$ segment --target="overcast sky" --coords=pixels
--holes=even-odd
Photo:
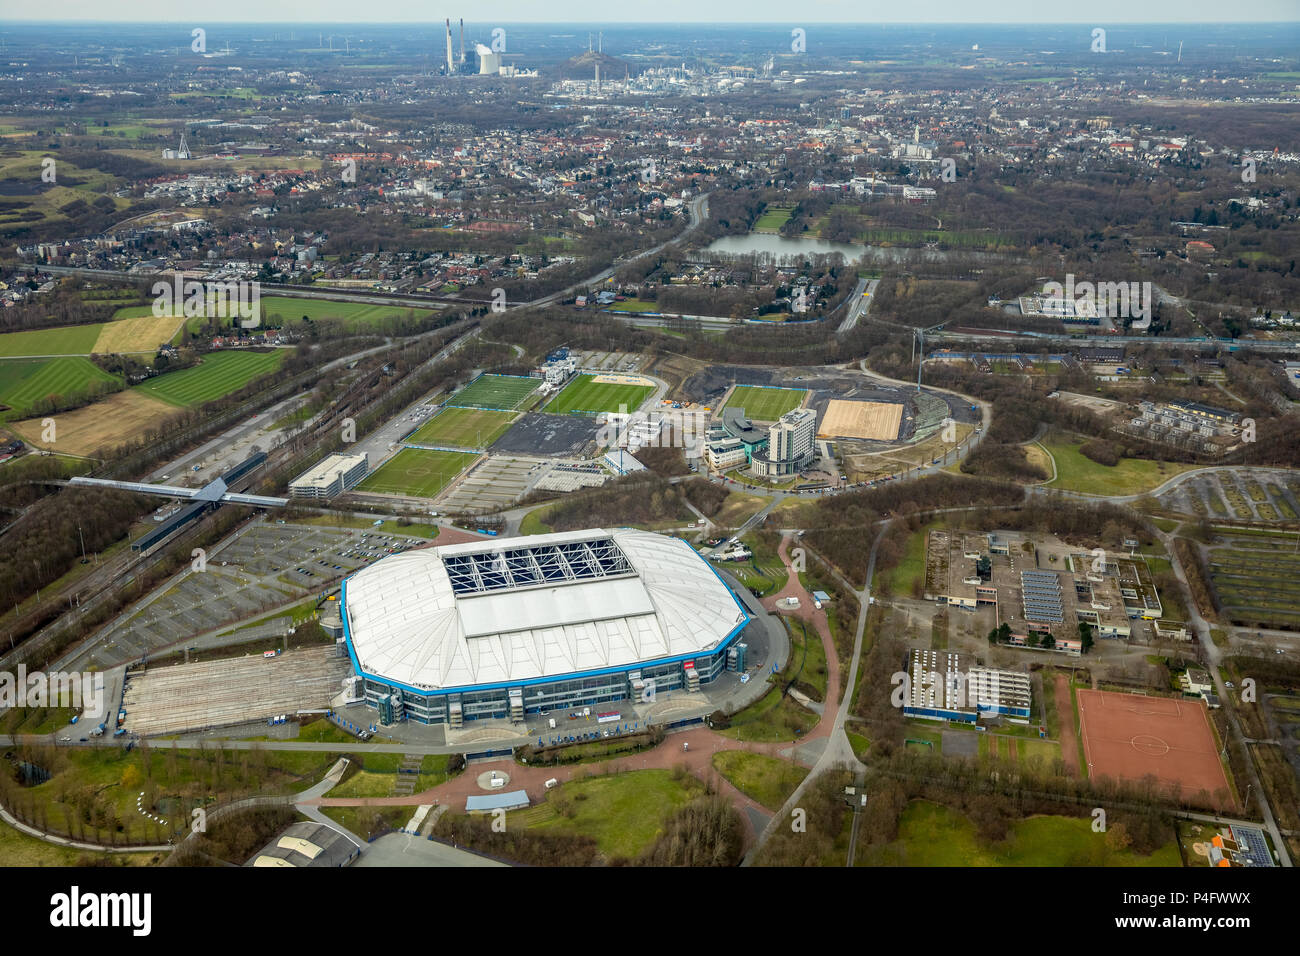
[[[865,0],[804,0],[798,3],[774,0],[648,0],[619,4],[596,0],[464,0],[458,5],[451,0],[387,0],[379,5],[350,0],[313,0],[301,3],[269,3],[264,0],[91,0],[0,0],[0,20],[168,21],[201,24],[205,22],[399,23],[436,22],[446,17],[464,17],[475,22],[676,23],[686,22],[813,23],[1082,23],[1093,24],[1189,22],[1197,23],[1297,21],[1300,17],[1300,0],[1253,0],[1234,4],[1216,0],[999,0],[927,0],[923,3],[884,3]]]

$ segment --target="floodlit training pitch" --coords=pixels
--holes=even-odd
[[[897,439],[903,411],[902,404],[833,399],[829,401],[818,432],[818,437],[868,439],[892,441]]]
[[[653,386],[628,384],[599,380],[603,376],[579,375],[546,406],[545,411],[554,414],[577,413],[590,414],[632,412],[637,410],[653,390]]]
[[[473,453],[404,448],[356,486],[358,491],[426,498],[433,498],[440,492],[479,456]]]
[[[1156,697],[1081,689],[1077,693],[1080,727],[1090,776],[1102,775],[1130,782],[1140,782],[1144,776],[1153,775],[1165,789],[1178,786],[1182,795],[1221,809],[1231,806],[1231,794],[1204,702],[1198,699]]]
[[[525,377],[484,374],[447,399],[447,405],[505,410],[513,410],[523,408],[531,394],[541,385],[541,380]]]
[[[775,422],[784,414],[801,406],[807,394],[806,390],[753,386],[736,386],[722,407],[736,407],[743,408],[747,417],[753,421]]]
[[[404,441],[413,444],[449,445],[456,447],[483,449],[490,445],[506,431],[518,415],[514,412],[472,408],[448,407],[426,422]]]

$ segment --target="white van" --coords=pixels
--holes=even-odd
[[[549,790],[555,788],[558,784],[558,778],[551,778],[544,782],[545,789]]]

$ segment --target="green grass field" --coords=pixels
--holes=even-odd
[[[755,231],[767,231],[776,232],[791,218],[795,207],[791,206],[780,206],[770,205],[765,207],[763,212],[753,226]]]
[[[807,775],[807,770],[787,761],[765,755],[739,751],[720,751],[713,755],[712,762],[715,769],[746,795],[770,810],[775,811],[781,807]]]
[[[451,407],[444,410],[425,423],[406,440],[414,444],[429,444],[471,448],[487,448],[507,430],[516,418],[516,413],[486,409]]]
[[[976,828],[964,815],[941,805],[917,800],[907,806],[900,818],[898,839],[891,843],[869,847],[857,856],[857,865],[878,866],[1106,866],[1121,867],[1144,866],[1179,867],[1182,862],[1171,832],[1171,841],[1148,856],[1108,847],[1105,834],[1092,832],[1090,819],[1055,816],[1033,816],[1014,823],[1006,840],[992,845],[980,840]]]
[[[509,410],[522,408],[532,394],[541,384],[541,379],[485,374],[449,398],[447,403],[456,406]]]
[[[633,312],[637,313],[658,312],[660,307],[657,302],[648,301],[634,298],[626,300],[622,302],[616,302],[608,307],[608,311],[619,312]]]
[[[279,328],[287,323],[300,322],[305,318],[314,321],[340,321],[352,327],[362,327],[376,324],[385,319],[405,317],[410,312],[418,316],[431,314],[435,310],[419,307],[411,308],[355,302],[338,302],[316,299],[298,298],[291,296],[267,295],[260,298],[262,325],[273,328]],[[152,315],[152,304],[122,307],[114,313],[114,320]],[[186,323],[186,329],[195,332],[209,319],[201,316],[190,318]]]
[[[92,383],[114,383],[120,380],[104,371],[86,358],[78,357],[65,357],[45,360],[14,360],[0,361],[0,403],[20,412],[24,411],[36,401],[55,395],[68,397],[81,393]]]
[[[570,781],[547,793],[543,804],[508,814],[508,825],[589,836],[595,839],[601,853],[608,857],[635,857],[652,844],[665,817],[672,811],[684,805],[703,788],[689,774],[677,782],[669,770],[643,770]],[[565,816],[559,811],[562,805],[572,808],[573,816]]]
[[[0,358],[36,356],[84,356],[90,354],[104,326],[103,322],[89,325],[71,326],[15,332],[0,334]]]
[[[595,414],[605,412],[635,412],[653,391],[653,386],[630,385],[609,383],[596,383],[592,375],[579,375],[554,398],[546,407],[547,412],[558,414],[574,412]]]
[[[435,496],[478,456],[473,453],[465,453],[406,448],[401,450],[392,458],[360,483],[357,487],[361,491],[429,498]]]
[[[1055,461],[1057,478],[1047,483],[1047,487],[1096,495],[1132,495],[1151,490],[1170,478],[1188,469],[1200,466],[1140,459],[1123,459],[1115,466],[1101,465],[1084,456],[1079,450],[1081,444],[1058,434],[1041,443]]]
[[[159,376],[137,387],[144,393],[175,406],[189,407],[224,396],[240,388],[256,378],[272,372],[279,367],[286,353],[281,350],[262,352],[241,350],[210,353],[206,355],[199,366]]]
[[[800,406],[807,394],[805,390],[748,386],[736,386],[728,398],[723,407],[743,408],[748,418],[756,421],[775,422],[784,414]]]

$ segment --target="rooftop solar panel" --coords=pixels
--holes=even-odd
[[[584,541],[486,551],[475,553],[444,555],[443,562],[454,593],[461,595],[478,594],[555,582],[587,580],[633,573],[634,569],[627,558],[612,540],[607,538]]]

